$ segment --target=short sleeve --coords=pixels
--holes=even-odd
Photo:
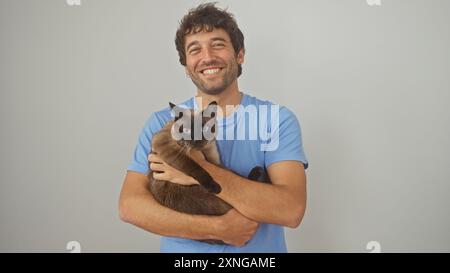
[[[148,157],[151,151],[151,144],[153,136],[163,128],[164,124],[157,116],[154,112],[147,121],[139,136],[137,145],[136,145],[131,163],[128,166],[127,170],[129,170],[145,174],[148,174],[149,170],[149,166]]]
[[[265,152],[265,164],[266,168],[270,165],[276,162],[288,160],[294,160],[302,162],[306,170],[309,164],[304,151],[300,124],[293,112],[285,107],[280,107],[279,114],[279,122],[277,128],[272,128],[271,138],[276,139],[275,143],[278,145],[276,148]]]

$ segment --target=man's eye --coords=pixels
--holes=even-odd
[[[212,46],[216,47],[222,47],[225,45],[222,43],[217,43]]]
[[[193,48],[195,49],[191,49],[189,52],[190,54],[194,54],[198,52],[199,50],[199,48]]]

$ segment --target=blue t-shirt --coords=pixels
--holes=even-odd
[[[243,177],[247,177],[251,169],[257,166],[263,166],[267,168],[270,164],[280,161],[289,160],[294,160],[302,162],[306,170],[308,163],[303,149],[300,124],[294,114],[285,107],[274,104],[268,101],[264,101],[243,93],[240,105],[235,112],[227,117],[218,119],[217,134],[216,141],[222,165]],[[283,226],[271,224],[261,223],[253,238],[245,246],[237,247],[229,245],[215,245],[188,239],[162,236],[160,248],[161,252],[287,252]],[[149,171],[148,155],[151,151],[151,144],[152,136],[156,133],[169,121],[173,119],[173,111],[168,107],[152,114],[143,128],[134,152],[134,157],[127,170],[147,174]],[[198,109],[197,101],[192,98],[179,105],[185,108]]]

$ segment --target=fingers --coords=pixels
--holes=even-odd
[[[155,172],[163,172],[165,171],[164,164],[160,163],[156,163],[152,162],[151,164],[150,162],[150,169]]]
[[[150,153],[148,156],[148,161],[150,162],[163,163],[162,159],[156,154],[154,153]]]
[[[153,172],[153,178],[159,180],[167,180],[166,174],[164,173],[159,173]]]
[[[165,175],[166,170],[166,166],[159,156],[158,155],[154,153],[150,153],[148,156],[148,161],[150,162],[149,166],[150,168],[153,172],[153,177],[154,179],[165,180],[166,178],[166,173]]]

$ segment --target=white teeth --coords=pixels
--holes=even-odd
[[[203,74],[209,75],[218,73],[220,69],[218,68],[214,69],[208,69],[203,71]]]

